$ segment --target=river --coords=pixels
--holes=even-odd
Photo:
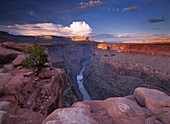
[[[83,79],[82,81],[83,77],[83,73],[86,65],[86,63],[83,63],[83,66],[79,74],[78,76],[77,74],[77,84],[78,82],[80,92],[83,94],[83,100],[91,100],[91,99],[85,88],[83,84]]]

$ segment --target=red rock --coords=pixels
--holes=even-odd
[[[20,51],[22,51],[26,48],[25,47],[20,45],[13,42],[4,42],[4,44],[3,42],[1,46],[5,48],[8,48]]]
[[[51,72],[50,68],[45,68],[43,69],[39,72],[38,77],[42,79],[45,78],[51,78],[52,74],[51,76]]]
[[[153,117],[150,117],[145,120],[145,124],[165,124],[163,123],[158,120],[157,120],[155,116],[151,116]]]
[[[13,64],[9,63],[7,64],[6,64],[2,67],[5,69],[5,73],[7,71],[12,71],[14,68]]]
[[[143,124],[146,116],[147,116],[147,112],[146,114],[145,111],[136,103],[130,100],[125,98],[118,97],[116,98],[110,98],[106,99],[103,103],[103,107],[104,105],[108,113],[114,120],[117,124]]]
[[[16,105],[20,105],[22,107],[30,109],[28,110],[33,110],[43,114],[46,115],[49,113],[51,113],[54,109],[63,107],[64,78],[64,74],[62,70],[60,69],[51,69],[51,78],[49,79],[40,79],[36,76],[24,76],[24,74],[28,73],[29,75],[30,71],[29,69],[19,69],[18,71],[16,67],[14,71],[9,72],[12,74],[6,73],[0,73],[0,81],[3,83],[2,88],[0,86],[0,89],[2,89],[4,84],[6,88],[3,97],[0,97],[0,101],[9,101],[14,104]]]
[[[16,66],[21,65],[21,62],[27,57],[24,55],[18,55],[12,63],[15,67]]]
[[[0,64],[5,64],[11,61],[12,60],[14,60],[18,55],[23,54],[21,52],[9,49],[6,49],[0,46]]]
[[[42,124],[54,124],[52,123],[59,124],[98,124],[94,119],[91,114],[90,110],[87,106],[86,108],[87,105],[82,104],[84,103],[79,103],[79,105],[75,105],[74,107],[70,108],[58,109],[56,110],[45,119]]]
[[[9,102],[3,101],[1,101],[0,104],[0,116],[1,114],[0,119],[1,121],[0,122],[3,124],[41,124],[45,117],[45,116],[42,115],[38,113],[30,111],[26,109],[20,108],[18,106],[14,105]]]
[[[164,124],[169,124],[170,122],[170,117],[169,119],[170,111],[170,96],[169,96],[166,94],[160,91],[153,89],[149,89],[140,87],[140,88],[135,89],[135,90],[134,94],[139,103],[144,106],[150,110],[156,115],[160,116],[162,122],[166,123]]]
[[[135,97],[142,106],[146,106],[146,108],[147,108],[156,114],[163,113],[161,112],[165,112],[167,111],[167,107],[170,107],[170,96],[169,96],[166,94],[160,91],[153,89],[151,89],[139,87],[140,88],[136,88],[134,92],[134,95]]]

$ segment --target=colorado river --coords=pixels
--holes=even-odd
[[[82,70],[81,70],[79,75],[77,75],[77,84],[78,82],[80,92],[83,94],[83,100],[91,100],[91,99],[84,86],[83,83],[82,78],[83,80],[83,74],[86,64],[87,63],[83,63],[83,65]]]

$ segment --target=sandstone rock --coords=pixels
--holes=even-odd
[[[169,96],[166,94],[160,91],[153,89],[151,89],[139,87],[140,88],[135,89],[134,94],[135,97],[142,106],[146,106],[146,108],[147,108],[156,114],[163,113],[161,112],[165,112],[168,110],[165,108],[170,107],[170,96]]]
[[[82,102],[78,102],[73,104],[70,108],[64,108],[55,110],[55,111],[48,116],[47,117],[43,122],[43,124],[51,124],[55,123],[58,124],[69,123],[77,123],[81,124],[88,123],[109,124],[165,124],[169,124],[169,116],[168,118],[169,113],[168,112],[160,114],[161,115],[155,114],[146,108],[139,105],[135,99],[134,101],[134,96],[130,95],[132,96],[124,97],[117,97],[109,98],[105,100],[94,100],[90,101],[86,100]],[[146,89],[151,91],[153,91],[150,89]],[[161,92],[157,92],[158,94],[160,93],[161,95]]]
[[[15,67],[16,66],[21,65],[21,62],[27,57],[24,55],[18,55],[12,63]]]
[[[51,71],[50,68],[45,68],[43,69],[39,72],[38,77],[43,79],[44,78],[49,78],[53,75],[51,75]]]
[[[105,106],[106,109],[108,113],[114,120],[117,124],[143,124],[146,116],[147,116],[147,112],[146,114],[145,111],[136,103],[128,99],[119,97],[117,98],[109,98],[104,101],[103,106]]]
[[[134,94],[139,103],[144,106],[150,110],[157,116],[159,116],[160,120],[165,123],[168,124],[170,123],[170,117],[169,119],[170,109],[170,96],[169,96],[166,94],[160,91],[153,89],[149,89],[140,87],[136,89],[135,90]]]
[[[157,120],[155,116],[151,116],[153,117],[150,117],[145,120],[145,124],[165,124],[163,123],[158,120]]]
[[[23,51],[24,49],[24,47],[20,45],[13,42],[4,42],[4,44],[3,42],[1,46],[5,48],[8,48],[20,51]]]
[[[9,49],[6,49],[0,46],[0,64],[5,64],[11,61],[12,60],[13,60],[19,55],[23,53],[13,50]]]
[[[18,106],[14,105],[9,102],[3,101],[1,101],[0,104],[0,123],[3,124],[41,124],[45,117],[45,116],[42,115],[38,113],[30,111],[26,109],[20,108]]]
[[[52,123],[59,124],[97,124],[97,122],[93,119],[91,115],[90,110],[87,106],[86,108],[87,105],[85,105],[82,103],[81,102],[81,106],[79,102],[79,105],[75,105],[74,107],[70,108],[58,109],[56,110],[45,119],[42,124],[54,124]],[[79,106],[81,107],[78,107]]]
[[[5,73],[7,71],[12,71],[14,68],[13,64],[9,63],[7,64],[6,64],[2,67],[5,69]]]
[[[5,86],[5,90],[1,93],[4,94],[0,97],[0,101],[8,101],[23,108],[27,108],[30,110],[38,112],[43,114],[46,115],[52,112],[54,109],[63,107],[63,100],[64,80],[64,73],[61,69],[57,69],[51,68],[50,72],[51,74],[51,78],[47,79],[40,79],[36,76],[29,76],[30,72],[31,73],[29,69],[19,69],[18,71],[16,67],[15,70],[9,72],[11,73],[0,73],[0,95],[2,90]]]

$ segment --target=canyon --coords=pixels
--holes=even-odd
[[[113,44],[94,42],[91,38],[85,37],[66,37],[60,41],[51,36],[42,37],[38,36],[34,37],[29,36],[28,38],[24,36],[23,40],[31,40],[36,41],[34,38],[42,39],[39,41],[48,55],[48,63],[45,64],[45,68],[41,70],[37,76],[30,76],[31,70],[20,66],[21,61],[24,57],[22,51],[28,43],[22,43],[4,42],[4,40],[15,41],[22,38],[22,36],[15,36],[13,35],[5,39],[6,35],[10,35],[2,33],[1,38],[3,37],[0,48],[0,83],[0,99],[1,123],[10,124],[11,122],[19,124],[28,123],[34,124],[73,123],[84,123],[101,124],[105,123],[122,124],[129,124],[133,122],[135,124],[166,124],[170,123],[170,119],[168,115],[170,111],[170,85],[170,45],[166,43],[157,44],[133,44],[125,43]]]
[[[136,87],[141,87],[154,88],[164,92],[168,94],[170,93],[170,83],[169,85],[170,79],[170,56],[169,58],[170,50],[170,46],[168,45],[148,44],[150,45],[140,44],[142,45],[130,44],[99,44],[97,49],[93,50],[92,56],[88,65],[85,70],[83,83],[91,98],[96,100],[100,99],[102,100],[111,97],[117,97],[124,96],[132,94]]]

